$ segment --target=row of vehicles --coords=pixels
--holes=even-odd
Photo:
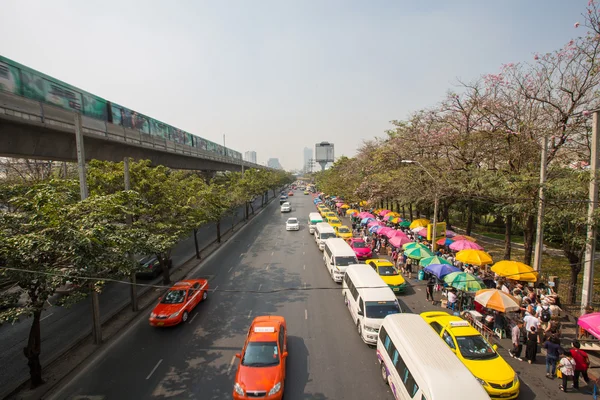
[[[333,281],[342,282],[342,294],[358,334],[365,343],[376,346],[383,380],[388,383],[396,399],[489,399],[513,399],[519,396],[520,384],[518,376],[509,364],[498,354],[496,345],[492,345],[467,321],[443,311],[425,312],[420,315],[402,314],[396,295],[405,291],[406,283],[393,264],[386,259],[367,258],[372,256],[363,240],[358,238],[342,240],[334,227],[323,221],[328,217],[326,207],[320,205],[319,212],[309,214],[309,231],[315,235],[315,241],[324,253],[324,262]],[[356,243],[365,247],[355,248]]]

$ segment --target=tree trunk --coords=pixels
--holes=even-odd
[[[510,260],[511,258],[511,241],[513,217],[511,213],[504,218],[505,222],[505,240],[504,255],[503,259],[506,260]]]
[[[42,377],[42,367],[40,362],[41,344],[40,317],[43,306],[36,309],[33,313],[33,319],[29,335],[27,346],[23,348],[24,354],[28,361],[31,383],[31,388],[35,388],[45,383]]]
[[[220,227],[221,222],[220,220],[216,222],[217,238],[217,242],[220,243],[221,243],[221,225]]]
[[[567,296],[567,304],[578,304],[577,294],[578,282],[578,276],[582,268],[581,261],[583,257],[585,249],[584,249],[578,254],[570,249],[563,248],[563,252],[568,261],[569,261],[571,273],[569,286]]]
[[[468,201],[467,204],[467,223],[465,231],[467,231],[464,233],[468,236],[470,236],[472,232],[473,220],[473,206],[472,201]]]
[[[450,203],[444,202],[443,202],[442,212],[442,216],[441,221],[442,219],[445,223],[446,221],[446,226],[448,230],[452,230],[453,228],[451,225],[450,221],[449,216]]]
[[[412,203],[409,203],[408,207],[409,209],[410,219],[412,222],[413,218],[413,210]]]
[[[527,215],[526,219],[526,223],[524,229],[524,249],[525,253],[523,262],[528,265],[531,265],[532,260],[533,246],[534,237],[535,231],[535,219],[534,215]]]
[[[420,219],[421,217],[421,211],[418,207],[417,205],[415,213],[415,217],[416,219]]]
[[[197,229],[194,228],[193,231],[194,239],[196,254],[196,258],[199,259],[200,259],[200,255],[198,243],[197,238]]]
[[[171,282],[170,278],[169,263],[169,253],[158,253],[157,256],[163,275],[163,284],[170,284]]]
[[[261,208],[264,207],[265,201],[265,194],[264,192],[261,196]]]
[[[406,212],[405,207],[403,204],[401,208],[402,212],[402,218],[405,219],[406,219]]]
[[[255,210],[253,204],[253,202],[250,202],[249,204],[252,211],[252,215],[256,214],[255,213]]]

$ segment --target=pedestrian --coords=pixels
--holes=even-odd
[[[530,331],[532,327],[535,327],[536,331],[539,329],[539,319],[533,314],[529,312],[525,312],[525,316],[523,319],[525,326],[526,333]]]
[[[517,360],[522,361],[521,356],[522,347],[524,336],[522,335],[523,321],[519,319],[513,327],[511,331],[511,340],[513,345],[513,349],[509,351],[509,355]]]
[[[527,335],[526,350],[525,352],[526,358],[531,365],[536,362],[537,347],[539,340],[539,336],[536,327],[532,326],[528,332],[527,330]]]
[[[431,273],[427,282],[426,291],[427,300],[430,300],[432,304],[435,304],[434,295],[434,289],[436,284],[436,280],[435,276]]]
[[[556,372],[556,366],[558,359],[559,355],[562,350],[559,339],[555,337],[552,337],[544,342],[543,347],[547,351],[546,358],[546,377],[550,379],[554,379]]]
[[[456,309],[457,296],[454,288],[452,288],[448,291],[447,296],[447,308],[454,310]]]
[[[405,265],[405,270],[408,275],[408,278],[411,279],[412,277],[412,262],[413,262],[412,258],[407,258]]]
[[[558,368],[562,376],[562,383],[559,387],[560,391],[567,392],[567,386],[568,380],[573,378],[574,376],[575,362],[570,352],[567,352],[561,359],[558,365]]]
[[[580,342],[575,340],[572,344],[573,348],[569,351],[575,363],[573,383],[573,388],[578,390],[579,386],[579,376],[581,375],[587,385],[590,381],[588,374],[588,370],[590,365],[590,361],[588,355],[584,350],[580,350]]]
[[[542,301],[541,305],[536,308],[536,317],[540,320],[542,329],[545,330],[547,328],[552,316],[552,312],[549,305],[547,301],[543,300],[545,301]]]

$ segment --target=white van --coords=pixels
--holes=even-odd
[[[342,238],[329,238],[325,240],[323,259],[332,279],[336,282],[342,282],[347,266],[354,264],[358,264],[358,260],[354,251]]]
[[[332,226],[325,222],[320,222],[315,225],[315,230],[314,232],[315,236],[315,240],[320,250],[324,250],[324,241],[329,238],[336,238],[336,233]]]
[[[368,344],[376,344],[379,330],[384,318],[388,315],[394,314],[402,312],[395,294],[392,290],[371,267],[365,264],[356,264],[347,267],[343,281],[342,293],[346,304],[349,310],[359,335],[364,342]]]
[[[377,342],[377,356],[380,364],[382,380],[389,385],[396,399],[461,400],[466,398],[470,400],[491,399],[483,387],[443,341],[436,334],[419,314],[395,314],[385,317],[381,326]]]
[[[309,232],[310,234],[314,234],[316,228],[316,224],[319,223],[323,222],[323,220],[321,216],[318,212],[311,212],[313,213],[309,213],[308,224],[309,228]]]

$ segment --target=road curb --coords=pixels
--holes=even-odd
[[[5,394],[4,393],[2,399],[29,400],[44,398],[68,378],[72,373],[100,351],[104,349],[120,337],[120,334],[128,329],[140,318],[149,307],[155,303],[154,296],[150,296],[152,287],[146,287],[145,291],[138,293],[138,302],[141,303],[145,298],[152,298],[147,303],[139,307],[137,312],[130,311],[131,315],[112,333],[103,337],[103,342],[99,345],[90,344],[85,341],[91,341],[91,329],[78,337],[75,341],[64,350],[47,361],[44,370],[46,375],[46,383],[40,387],[33,390],[27,387],[31,379],[22,380]],[[188,260],[172,271],[172,275],[187,269],[177,280],[185,279],[187,275],[210,258],[210,256],[227,244],[230,239],[238,234],[246,226],[257,217],[278,197],[274,196],[255,212],[228,229],[222,234],[220,244],[216,239],[198,251],[202,256],[198,260],[195,254]],[[102,323],[103,332],[110,331],[111,325],[131,307],[131,301],[128,302],[107,316]],[[70,358],[75,358],[78,349],[88,345],[91,346],[89,353],[84,355],[79,354],[80,360],[68,366],[52,377],[52,368],[58,369],[60,362],[68,362]],[[210,249],[210,253],[202,255],[202,253]],[[235,227],[240,227],[236,232]]]

